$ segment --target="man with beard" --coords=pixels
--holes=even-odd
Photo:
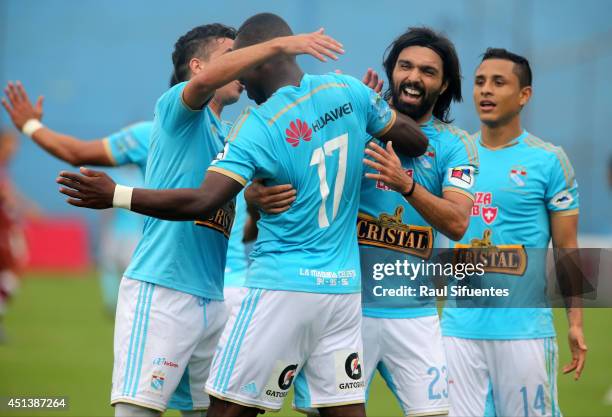
[[[354,78],[337,74],[315,75],[303,74],[294,57],[275,55],[263,59],[239,77],[249,96],[261,106],[246,111],[236,122],[223,151],[211,166],[200,188],[163,190],[131,189],[114,184],[105,174],[83,169],[81,175],[63,172],[58,182],[68,187],[59,190],[70,197],[68,202],[77,206],[96,208],[122,207],[148,215],[171,220],[185,220],[213,214],[239,192],[246,183],[256,177],[276,183],[293,182],[296,186],[298,198],[290,210],[278,216],[264,216],[260,221],[260,230],[246,281],[249,291],[239,309],[233,309],[218,346],[205,390],[214,398],[209,411],[210,416],[256,416],[261,409],[279,410],[296,374],[303,369],[305,378],[297,388],[310,397],[324,416],[364,416],[364,384],[360,362],[361,350],[360,279],[357,242],[354,224],[359,202],[352,197],[358,193],[363,166],[361,162],[368,134],[396,144],[397,148],[412,156],[419,156],[427,149],[427,139],[410,117],[393,112],[383,99]],[[234,52],[227,54],[226,62],[241,63],[236,57],[262,48],[275,50],[292,35],[291,29],[279,16],[263,13],[248,19],[238,31]],[[293,48],[318,56],[330,51],[343,52],[340,45],[328,37],[320,46],[323,51],[316,53],[315,45]],[[334,119],[317,129],[313,123],[325,114],[334,114]],[[240,75],[235,71],[224,76]]]
[[[381,264],[416,263],[430,259],[437,230],[454,240],[461,238],[467,228],[473,203],[472,189],[478,165],[476,149],[468,139],[467,134],[449,123],[450,103],[461,101],[460,66],[453,44],[444,36],[428,28],[411,28],[393,42],[387,50],[384,66],[390,84],[386,95],[396,110],[411,117],[420,124],[429,141],[428,151],[418,158],[397,157],[390,143],[384,148],[374,139],[366,152],[372,159],[363,160],[370,168],[366,173],[367,179],[362,180],[360,210],[357,224],[363,282],[363,308],[364,376],[370,382],[377,368],[399,401],[405,415],[445,415],[448,411],[447,373],[435,297],[418,295],[421,287],[431,288],[431,278],[424,273],[410,277],[402,268],[380,280]],[[415,289],[417,296],[402,297],[380,296],[383,289],[397,289],[404,285]],[[300,406],[301,399],[296,398],[296,406]]]

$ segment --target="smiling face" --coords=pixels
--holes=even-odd
[[[529,100],[532,90],[530,86],[521,87],[520,82],[515,70],[515,63],[505,59],[485,59],[476,70],[473,93],[474,103],[480,119],[482,123],[493,127],[503,125],[518,116],[523,107]]]
[[[419,46],[411,46],[402,50],[397,59],[392,75],[393,90],[392,95],[393,106],[400,112],[409,116],[419,123],[423,123],[429,118],[438,98],[445,90],[447,85],[444,81],[443,62],[439,55],[430,48]]]

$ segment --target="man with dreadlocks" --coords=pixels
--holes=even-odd
[[[377,368],[399,401],[405,415],[443,415],[448,413],[446,366],[435,297],[420,294],[420,288],[432,288],[430,276],[421,272],[415,276],[407,276],[403,266],[381,280],[381,263],[397,265],[416,264],[431,258],[435,236],[438,231],[454,240],[461,238],[466,231],[473,202],[472,189],[478,164],[476,150],[463,131],[450,124],[449,115],[451,101],[461,101],[460,66],[454,46],[446,37],[428,28],[411,28],[393,42],[387,50],[384,66],[389,82],[386,97],[397,111],[414,118],[429,139],[429,146],[425,154],[417,158],[398,157],[391,146],[384,148],[375,140],[365,152],[373,159],[366,159],[366,178],[362,181],[360,209],[357,227],[362,271],[364,370],[365,379],[370,382]],[[396,291],[407,285],[413,292],[401,297],[390,296],[382,290]]]

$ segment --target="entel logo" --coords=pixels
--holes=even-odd
[[[291,144],[292,147],[297,147],[299,144],[301,139],[305,141],[310,141],[312,138],[312,130],[305,121],[299,120],[301,119],[297,119],[291,122],[289,128],[286,129],[286,141]]]
[[[171,361],[165,361],[167,360],[163,357],[159,357],[153,360],[153,365],[164,366],[175,368],[178,368],[178,364]]]

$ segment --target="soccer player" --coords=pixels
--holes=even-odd
[[[523,299],[544,297],[546,292],[545,252],[551,239],[554,247],[560,249],[577,248],[578,191],[573,169],[563,150],[532,135],[522,127],[520,114],[532,96],[532,73],[527,59],[503,49],[486,50],[476,71],[473,92],[474,103],[481,122],[481,130],[473,138],[478,149],[480,164],[479,180],[474,190],[476,200],[468,230],[457,247],[477,252],[473,255],[487,260],[482,286],[504,287],[515,292],[513,306]],[[449,301],[443,312],[442,326],[449,369],[450,416],[494,415],[503,416],[560,416],[556,385],[558,361],[557,346],[551,308],[531,308],[537,304],[523,304],[521,308],[452,308]],[[567,310],[569,325],[568,339],[573,362],[563,368],[564,374],[575,370],[575,379],[579,379],[584,366],[587,348],[584,341],[581,308],[571,303]],[[492,297],[483,300],[474,300],[475,306],[495,302]]]
[[[2,98],[2,103],[15,127],[31,139],[46,152],[72,165],[118,166],[129,164],[134,164],[138,166],[144,175],[145,170],[149,138],[152,125],[152,121],[145,121],[134,124],[104,138],[89,140],[85,140],[52,130],[41,123],[43,112],[43,97],[39,96],[35,105],[31,102],[22,84],[18,81],[14,84],[9,82],[4,90],[7,98]]]
[[[83,175],[63,172],[58,182],[65,186],[61,190],[73,205],[96,208],[123,207],[148,215],[179,220],[212,213],[236,195],[245,184],[255,176],[276,183],[293,183],[297,191],[297,198],[291,209],[277,216],[262,216],[259,223],[259,233],[247,279],[248,292],[239,309],[234,309],[219,343],[206,388],[212,397],[210,416],[254,416],[262,409],[279,410],[296,374],[302,370],[303,379],[296,381],[296,390],[310,397],[323,416],[362,416],[364,396],[361,363],[361,326],[358,251],[354,223],[358,207],[356,196],[360,185],[366,133],[380,137],[384,141],[393,140],[399,150],[416,157],[426,150],[427,140],[412,120],[391,110],[383,99],[354,78],[335,74],[316,76],[302,73],[294,57],[277,56],[266,60],[240,77],[248,93],[260,106],[246,111],[235,124],[223,152],[211,167],[199,189],[158,190],[131,189],[114,184],[105,174],[83,169]],[[235,45],[238,52],[283,41],[292,33],[285,21],[273,14],[259,14],[247,20],[239,30]]]
[[[233,218],[233,201],[195,222],[170,222],[146,218],[143,237],[121,284],[116,324],[112,399],[117,415],[146,414],[156,415],[164,410],[173,391],[187,393],[186,402],[170,404],[175,408],[206,409],[209,397],[204,393],[204,384],[214,349],[226,319],[226,312],[222,302],[223,274],[227,244],[226,236]],[[179,39],[175,46],[173,61],[177,78],[191,79],[173,87],[158,100],[149,146],[145,184],[152,187],[193,187],[201,182],[203,172],[222,147],[222,124],[212,109],[216,89],[234,80],[243,72],[274,56],[307,53],[322,59],[324,55],[336,57],[332,50],[340,51],[335,41],[321,33],[288,37],[232,52],[234,30],[222,25],[214,24],[196,28]],[[241,85],[234,81],[236,99]]]
[[[444,36],[428,28],[411,28],[396,39],[387,49],[384,66],[389,82],[387,97],[397,111],[412,117],[429,139],[428,151],[418,158],[397,157],[390,143],[386,150],[374,141],[366,152],[372,159],[363,160],[370,168],[362,182],[360,210],[357,227],[363,280],[363,311],[364,371],[366,381],[370,382],[377,369],[400,403],[405,415],[444,415],[448,413],[448,392],[446,363],[435,297],[418,295],[421,286],[430,287],[431,277],[423,273],[411,277],[398,270],[381,280],[376,275],[383,263],[393,264],[407,262],[414,264],[431,258],[435,238],[438,230],[453,239],[460,239],[467,227],[473,202],[473,189],[477,167],[477,152],[464,131],[448,123],[451,101],[461,101],[461,78],[459,61],[453,44]],[[416,295],[402,297],[380,296],[381,288],[396,290],[405,285],[415,290]],[[300,407],[300,399],[296,397],[296,406]]]
[[[7,98],[2,102],[15,127],[31,138],[44,150],[60,159],[73,165],[120,166],[135,163],[145,175],[149,142],[153,121],[146,121],[131,125],[102,139],[85,140],[54,131],[41,123],[43,111],[43,97],[39,97],[35,105],[30,101],[23,85],[19,81],[15,84],[9,82],[5,90]],[[245,204],[241,195],[237,198],[236,219],[228,245],[228,256],[226,266],[226,287],[230,289],[225,292],[226,304],[230,306],[239,301],[245,290],[241,289],[245,274],[246,260],[242,243],[242,229],[246,212]],[[121,261],[102,265],[104,303],[112,308],[114,314],[116,301],[116,293],[112,271],[126,269],[112,266],[122,264],[126,254],[130,257],[135,246],[127,246],[128,240],[122,239],[124,247],[119,254],[111,254],[109,250],[104,250],[105,259]],[[242,89],[239,83],[233,81],[216,90],[209,105],[214,114],[220,119],[224,107],[237,101]],[[199,38],[205,43],[209,40],[207,32],[195,30],[190,39],[192,51],[177,53],[176,58],[179,68],[179,77],[173,72],[169,87],[188,79],[183,62],[197,49]],[[222,141],[229,132],[230,124],[223,121],[214,128]],[[118,224],[128,227],[131,216],[119,214]],[[125,238],[125,233],[118,230],[118,234]]]

